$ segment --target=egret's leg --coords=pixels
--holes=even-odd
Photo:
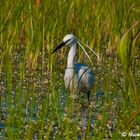
[[[87,93],[87,97],[89,101],[90,91],[90,89]]]

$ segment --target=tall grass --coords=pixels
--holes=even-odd
[[[140,120],[139,114],[140,110],[139,96],[140,90],[140,65],[139,61],[140,57],[139,49],[140,39],[140,4],[138,0],[118,0],[114,1],[110,0],[105,1],[101,0],[87,1],[89,0],[46,0],[33,0],[13,1],[7,0],[0,2],[0,81],[1,119],[0,126],[2,129],[1,138],[4,139],[88,139],[97,139],[110,138],[115,139],[122,138],[121,133],[124,131],[128,131],[140,132],[139,124]],[[88,52],[95,65],[94,69],[96,74],[96,82],[91,97],[91,106],[87,105],[86,100],[80,98],[73,100],[69,97],[70,93],[64,89],[63,76],[66,63],[67,49],[63,49],[55,55],[51,54],[53,49],[62,39],[67,33],[73,33],[83,42],[84,42],[97,52],[99,59],[97,60],[92,52]],[[85,58],[85,54],[78,48],[79,61],[89,63]],[[101,96],[100,93],[106,93]]]
[[[127,123],[130,128],[131,124],[135,118],[140,112],[140,108],[139,97],[137,93],[137,89],[135,77],[135,70],[134,70],[136,58],[138,51],[138,49],[137,42],[140,35],[140,30],[135,29],[135,25],[136,27],[138,24],[138,22],[137,22],[125,33],[120,42],[118,49],[118,53],[120,58],[124,73],[125,73],[125,82],[124,93],[125,99],[127,103],[125,108],[129,107],[128,106],[128,104],[135,103],[135,112],[133,109],[132,113],[129,109],[131,115],[129,117],[127,121],[125,117],[125,119]],[[133,34],[132,32],[133,29]]]

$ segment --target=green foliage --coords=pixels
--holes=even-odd
[[[0,2],[0,80],[1,120],[0,127],[3,126],[0,138],[5,139],[47,139],[103,139],[107,138],[122,139],[121,133],[125,130],[135,130],[140,132],[139,124],[140,120],[139,114],[140,110],[139,100],[140,86],[140,75],[139,73],[140,65],[139,61],[140,57],[140,4],[139,0],[95,0],[93,1],[87,0],[22,0],[24,1],[16,0],[12,1],[8,0],[4,0]],[[93,54],[89,52],[95,66],[96,79],[94,88],[91,97],[92,101],[90,106],[88,106],[86,100],[80,98],[73,100],[70,98],[69,93],[64,90],[63,76],[66,60],[66,49],[64,49],[56,55],[52,55],[52,50],[61,40],[67,33],[73,33],[83,42],[90,45],[91,48],[95,50],[99,56],[99,61],[97,62]],[[84,52],[78,49],[79,61],[89,63],[86,61]],[[98,93],[102,89],[105,93],[104,98],[96,100],[96,96],[94,92]],[[115,130],[111,130],[106,126],[110,123],[113,129],[115,123]],[[118,101],[114,102],[114,97]]]
[[[135,65],[136,57],[138,54],[138,44],[136,43],[138,40],[140,33],[139,29],[137,32],[138,21],[136,23],[132,25],[130,29],[128,29],[126,33],[123,36],[120,41],[118,48],[118,54],[121,61],[121,64],[123,68],[125,75],[124,74],[125,81],[125,85],[124,90],[126,103],[128,102],[130,104],[135,103],[135,112],[130,112],[130,116],[128,118],[127,116],[126,123],[130,124],[126,127],[131,127],[132,120],[134,120],[140,112],[140,106],[139,97],[137,93],[138,89],[137,88],[134,72],[135,72]],[[127,108],[127,106],[124,107]]]

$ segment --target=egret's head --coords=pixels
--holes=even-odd
[[[72,34],[69,34],[67,35],[63,38],[63,42],[67,43],[64,45],[71,45],[77,42],[77,38]]]
[[[55,48],[52,53],[56,52],[56,51],[64,46],[71,45],[77,43],[77,38],[72,34],[67,34],[63,39],[62,43]]]

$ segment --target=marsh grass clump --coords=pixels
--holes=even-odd
[[[132,132],[136,134],[140,132],[140,103],[139,99],[140,87],[140,34],[140,3],[136,0],[120,0],[114,1],[110,0],[106,1],[100,0],[89,1],[85,0],[65,1],[51,0],[19,1],[17,0],[13,1],[7,0],[0,3],[0,92],[0,104],[1,108],[0,119],[0,128],[1,130],[0,139],[12,139],[16,140],[21,139],[80,139],[122,139],[122,132],[126,131],[127,133]],[[91,66],[95,72],[95,84],[91,94],[91,102],[89,106],[87,100],[83,97],[79,97],[74,100],[70,97],[70,93],[64,89],[63,77],[66,61],[66,48],[62,50],[56,55],[51,55],[53,49],[60,41],[62,37],[69,33],[74,33],[83,42],[89,46],[97,53],[98,58],[97,60],[92,51],[87,50],[94,66]],[[78,50],[77,60],[81,62],[86,62],[90,67],[90,63],[87,59],[85,54],[79,47]]]

